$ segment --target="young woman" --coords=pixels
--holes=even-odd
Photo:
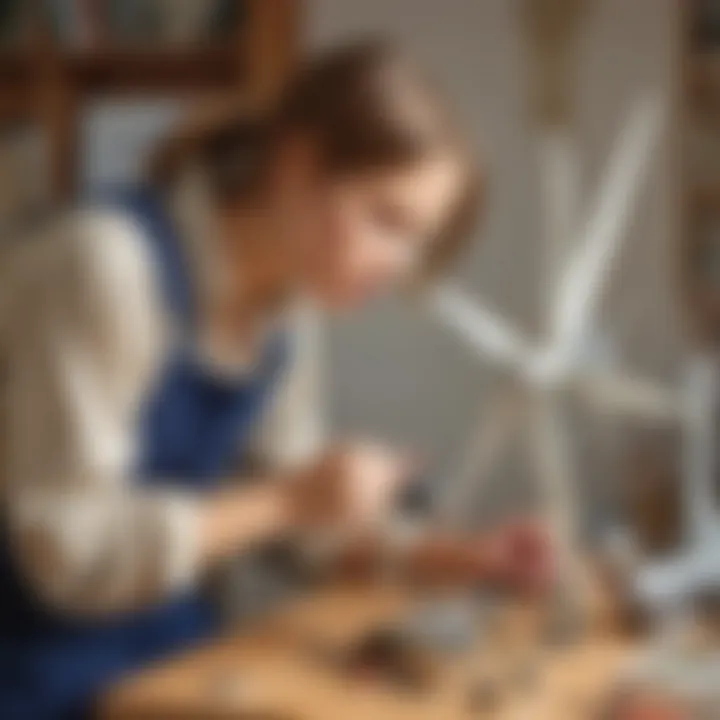
[[[346,531],[348,557],[371,562],[393,546],[395,565],[421,575],[444,573],[476,580],[510,580],[526,586],[544,578],[548,565],[540,533],[522,527],[470,542],[419,536],[401,543],[385,538],[380,522],[398,485],[413,471],[413,459],[387,448],[353,443],[325,450],[318,415],[318,373],[313,318],[317,308],[337,310],[357,305],[387,288],[429,277],[453,254],[466,228],[478,188],[476,172],[431,87],[403,57],[386,46],[372,44],[336,51],[303,67],[269,116],[252,120],[240,112],[206,119],[166,144],[156,161],[151,184],[113,195],[92,209],[77,213],[14,259],[3,286],[2,537],[0,574],[0,716],[5,720],[47,720],[82,716],[100,690],[121,675],[213,632],[216,614],[199,589],[201,577],[219,561],[280,537],[304,537],[309,530]],[[239,482],[222,482],[247,467],[250,455],[263,458],[265,471]]]

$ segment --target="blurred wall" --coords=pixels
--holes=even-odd
[[[541,327],[538,240],[538,190],[532,129],[526,117],[523,48],[514,15],[516,0],[307,0],[306,45],[312,49],[374,32],[397,39],[418,56],[438,77],[468,124],[491,172],[492,189],[487,220],[474,245],[456,272],[464,287],[479,294],[531,332]],[[440,476],[449,471],[481,405],[498,376],[470,354],[451,336],[409,302],[393,301],[330,328],[327,339],[331,360],[331,404],[340,431],[366,430],[425,448]],[[579,51],[578,136],[582,160],[582,190],[587,197],[594,190],[618,129],[634,97],[648,87],[657,88],[672,109],[676,109],[678,45],[677,0],[595,0]],[[672,254],[678,226],[673,118],[633,221],[621,266],[615,274],[611,297],[605,307],[600,341],[624,356],[624,363],[673,380],[681,347],[678,329],[678,305],[672,289]],[[616,449],[616,428],[588,426],[591,434],[601,431],[606,455]],[[596,474],[614,472],[608,462],[592,464]]]
[[[82,131],[83,144],[80,165],[80,186],[83,193],[91,193],[99,188],[118,183],[131,183],[144,178],[146,158],[156,142],[183,116],[185,105],[181,100],[154,100],[150,102],[140,100],[103,98],[89,104],[84,113]]]

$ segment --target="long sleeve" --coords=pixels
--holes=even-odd
[[[102,614],[141,606],[160,599],[194,580],[198,573],[197,500],[171,491],[150,493],[133,482],[132,472],[137,456],[134,429],[140,402],[153,378],[171,329],[153,277],[152,263],[139,231],[129,220],[107,213],[75,214],[48,238],[36,240],[12,265],[7,275],[11,289],[3,305],[2,458],[2,498],[13,549],[21,569],[38,595],[48,603],[69,613]]]
[[[321,451],[326,440],[326,426],[323,377],[321,317],[317,311],[305,303],[299,303],[291,312],[289,320],[290,332],[291,360],[272,402],[261,422],[256,439],[254,451],[260,462],[269,467],[279,469],[296,466],[313,458]]]

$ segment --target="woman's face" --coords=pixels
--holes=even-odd
[[[289,157],[280,165],[276,185],[277,208],[300,286],[328,309],[345,309],[355,307],[411,277],[423,260],[428,244],[441,228],[459,190],[460,175],[457,163],[448,158],[433,158],[403,169],[371,173],[339,179],[329,179],[317,170],[310,154],[298,148],[296,157]]]

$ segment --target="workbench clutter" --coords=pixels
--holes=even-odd
[[[277,610],[250,631],[235,635],[119,685],[105,699],[100,710],[108,720],[130,717],[166,717],[182,707],[183,717],[206,718],[263,716],[331,720],[339,711],[352,720],[372,717],[378,720],[504,718],[526,717],[538,720],[646,717],[625,714],[627,708],[648,696],[657,704],[664,701],[640,673],[640,642],[610,623],[607,607],[597,603],[593,619],[581,635],[559,637],[548,630],[552,606],[493,594],[458,591],[424,594],[388,584],[358,584],[322,588]]]

